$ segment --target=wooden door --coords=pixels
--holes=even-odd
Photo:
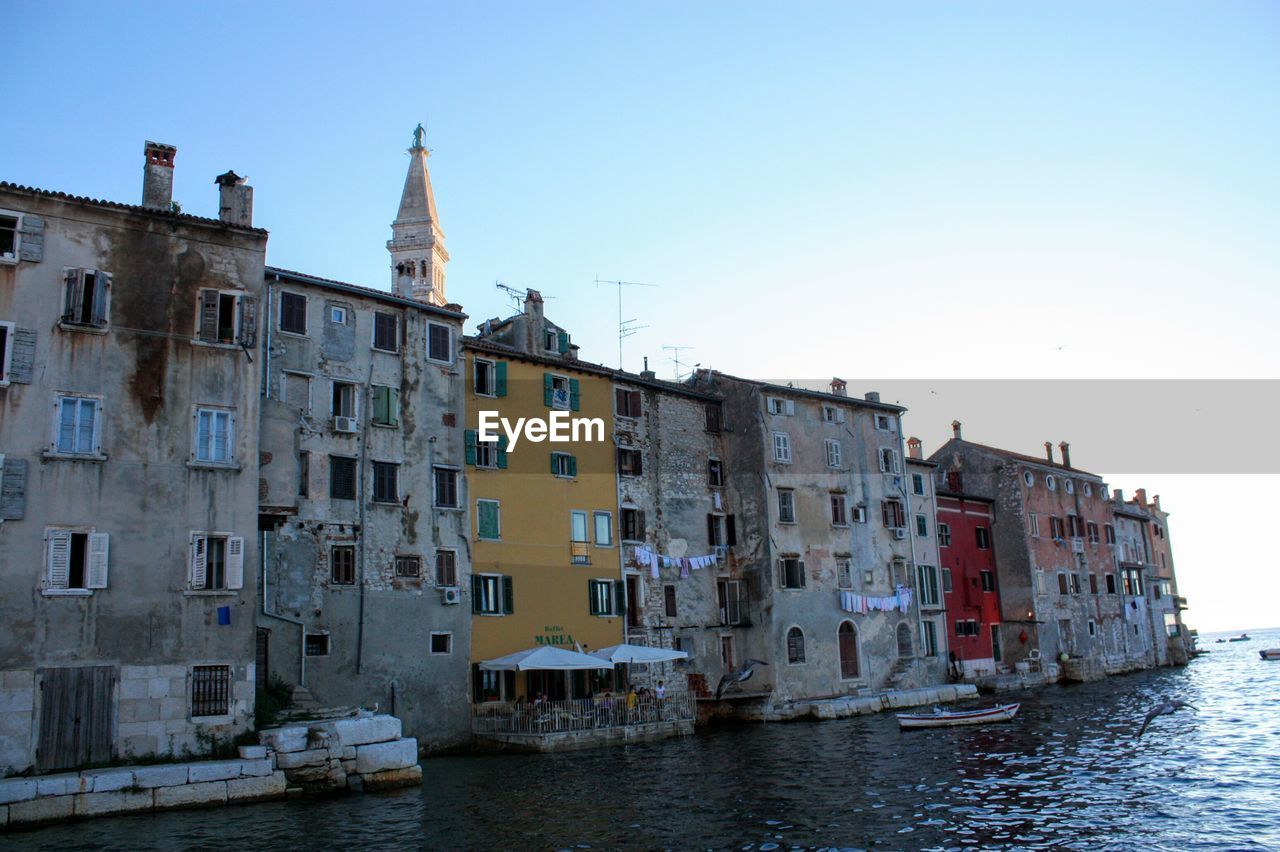
[[[84,667],[38,669],[41,693],[40,725],[37,752],[37,765],[42,770],[66,769],[111,761],[115,721],[115,697],[116,669],[110,665]]]

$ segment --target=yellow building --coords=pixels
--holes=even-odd
[[[530,290],[524,313],[506,320],[485,322],[479,337],[464,339],[466,382],[466,467],[472,535],[470,604],[472,608],[471,662],[473,702],[531,700],[542,691],[553,700],[583,696],[595,685],[587,674],[486,672],[477,663],[542,645],[590,651],[623,641],[625,607],[619,546],[611,372],[606,368],[579,362],[566,332],[543,318],[541,296]],[[558,427],[574,441],[538,440],[543,423]],[[482,440],[485,425],[502,439],[493,443]]]

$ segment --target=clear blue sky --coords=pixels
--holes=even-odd
[[[477,320],[509,311],[495,280],[549,294],[548,310],[593,360],[616,361],[616,295],[591,283],[596,275],[660,285],[627,292],[626,316],[649,326],[626,343],[629,369],[645,354],[664,372],[664,344],[693,346],[688,359],[747,376],[812,378],[843,375],[854,385],[906,378],[1275,378],[1280,372],[1275,323],[1280,309],[1280,5],[1265,2],[686,4],[123,4],[10,3],[0,69],[13,84],[0,126],[0,179],[125,201],[139,200],[143,139],[178,145],[175,195],[190,213],[216,215],[214,176],[230,167],[250,177],[272,264],[369,285],[389,287],[388,239],[414,124],[427,123],[434,186],[450,253],[449,294]],[[1210,482],[1169,470],[1164,489],[1192,620],[1207,629],[1272,623],[1280,589],[1273,552],[1225,557],[1220,503],[1268,505],[1276,475]],[[1034,453],[1045,438],[1071,440],[1068,411],[1036,433],[1001,434],[999,412],[965,412],[966,436]],[[953,408],[910,423],[931,448],[944,439]],[[1269,423],[1231,425],[1222,436],[1227,450],[1275,433]],[[1074,448],[1075,463],[1089,466],[1089,446]],[[1114,416],[1141,417],[1141,399]]]

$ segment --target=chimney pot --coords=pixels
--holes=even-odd
[[[1053,452],[1053,446],[1051,441],[1045,441],[1044,444],[1047,459],[1050,464],[1054,463]]]
[[[1114,502],[1123,504],[1124,500],[1124,493],[1122,489],[1116,488],[1113,492]]]
[[[953,432],[953,438],[956,440],[962,440],[962,423],[958,420],[953,420],[951,424]]]
[[[1146,508],[1147,503],[1147,493],[1145,488],[1139,488],[1135,490],[1135,498],[1139,506]]]
[[[881,401],[880,393],[875,391],[865,393],[864,397],[866,401],[878,403]]]
[[[922,459],[922,441],[918,437],[912,436],[907,441],[909,457],[915,459]]]
[[[847,382],[844,380],[834,376],[830,383],[830,392],[834,395],[843,397],[847,397]]]
[[[147,141],[143,144],[145,158],[142,206],[158,210],[170,210],[172,202],[173,174],[176,146]]]
[[[1063,466],[1070,468],[1071,466],[1069,451],[1069,445],[1066,441],[1058,443],[1061,454]]]
[[[219,219],[224,222],[245,227],[252,227],[252,208],[253,188],[246,185],[246,178],[238,176],[234,171],[230,170],[214,179],[219,188],[220,197],[219,212]]]

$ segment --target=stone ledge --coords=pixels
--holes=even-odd
[[[86,817],[117,813],[129,813],[150,810],[154,807],[153,790],[143,792],[121,791],[84,793],[75,795],[74,815],[78,817]]]
[[[0,781],[0,804],[7,804],[24,801],[35,798],[37,794],[37,781],[33,779],[9,779]]]
[[[375,743],[357,747],[356,769],[359,774],[365,775],[382,771],[407,768],[417,763],[417,741],[414,737],[390,742]]]
[[[199,783],[193,783],[181,786],[157,788],[154,792],[156,809],[202,806],[224,804],[228,799],[228,789],[226,781],[219,780]]]
[[[13,804],[9,806],[9,822],[15,825],[59,821],[69,819],[74,815],[75,797],[72,795],[46,797]]]
[[[422,783],[423,772],[420,764],[405,768],[371,773],[360,776],[361,782],[360,786],[363,791],[371,791],[419,785]]]
[[[248,801],[263,800],[283,797],[287,790],[287,780],[284,772],[276,771],[267,776],[233,779],[226,782],[228,801]]]

